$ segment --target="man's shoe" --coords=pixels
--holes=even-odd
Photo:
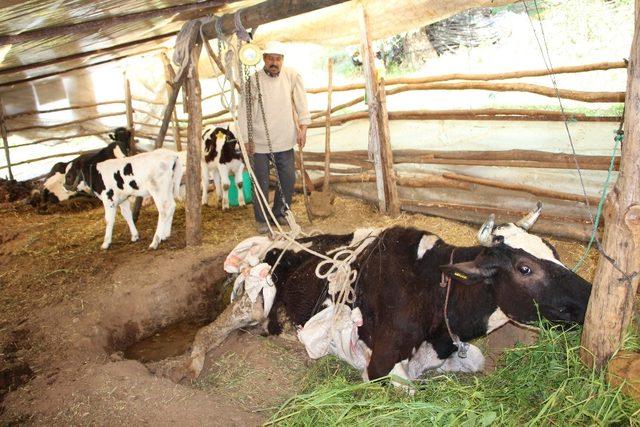
[[[278,223],[278,224],[283,225],[289,225],[288,221],[287,220],[284,216],[277,216],[276,219]]]
[[[265,234],[269,233],[269,229],[268,225],[264,222],[257,222],[256,229],[259,234]]]

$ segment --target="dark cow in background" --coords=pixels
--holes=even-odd
[[[159,149],[125,158],[117,158],[104,160],[98,156],[78,162],[67,170],[65,188],[69,191],[82,191],[96,196],[102,201],[105,211],[106,229],[102,249],[107,249],[111,243],[117,207],[120,206],[121,213],[130,229],[131,241],[135,242],[140,238],[133,219],[129,198],[152,196],[158,211],[158,224],[150,248],[155,250],[161,241],[166,239],[170,236],[173,216],[176,204],[174,200],[178,193],[183,171],[177,152],[165,149]]]
[[[35,207],[46,205],[48,203],[59,203],[77,195],[77,191],[70,191],[65,188],[65,177],[68,169],[74,168],[74,164],[78,164],[82,162],[93,162],[116,158],[121,158],[129,155],[130,149],[131,132],[126,128],[122,127],[118,127],[109,136],[113,142],[104,148],[83,154],[68,162],[59,162],[55,164],[47,175],[41,189],[33,190],[29,203]]]
[[[551,322],[582,323],[590,294],[590,284],[565,267],[550,244],[527,232],[542,210],[540,206],[520,222],[496,226],[492,216],[477,233],[481,246],[459,247],[448,244],[432,233],[405,227],[362,230],[346,235],[322,235],[301,239],[300,243],[318,252],[331,254],[347,247],[358,253],[352,266],[358,273],[354,286],[354,300],[348,307],[352,313],[359,311],[358,316],[352,316],[357,333],[350,351],[361,347],[363,378],[375,379],[392,373],[408,379],[415,379],[426,369],[460,370],[471,372],[483,370],[484,359],[480,351],[465,342],[486,334],[509,321],[530,324],[538,321],[538,314]],[[312,317],[322,310],[328,295],[328,282],[315,276],[320,259],[302,250],[283,250],[287,243],[273,242],[260,248],[261,259],[269,265],[277,265],[271,276],[277,292],[270,311],[261,311],[261,304],[248,302],[246,295],[237,300],[211,325],[202,329],[195,338],[189,369],[191,376],[199,375],[206,352],[232,329],[268,320],[268,331],[276,335],[282,330],[278,314],[284,313],[289,321],[304,331]],[[460,346],[466,347],[464,353],[458,351]]]

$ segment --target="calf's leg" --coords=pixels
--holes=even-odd
[[[230,186],[229,173],[228,167],[226,165],[220,164],[218,168],[220,176],[221,185],[222,201],[222,209],[224,210],[229,209],[229,191]]]
[[[108,203],[103,203],[105,212],[105,224],[106,222],[104,240],[101,248],[106,250],[110,246],[112,239],[112,234],[115,221],[116,212],[117,208],[112,202],[106,202]]]
[[[135,225],[131,208],[130,203],[128,199],[125,199],[120,205],[120,209],[121,213],[127,224],[130,230],[131,236],[131,241],[135,242],[139,240],[139,234]],[[136,202],[138,199],[136,197]]]
[[[197,378],[203,369],[206,353],[212,349],[219,346],[228,336],[232,332],[243,327],[254,325],[264,320],[263,303],[262,296],[258,297],[253,304],[246,293],[229,305],[211,324],[200,329],[196,334],[187,368],[187,375],[191,378]]]
[[[243,187],[243,178],[244,166],[242,163],[236,170],[234,173],[235,181],[238,191],[238,205],[241,206],[245,206],[246,203],[245,203]]]

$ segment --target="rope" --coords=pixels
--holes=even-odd
[[[572,154],[580,182],[583,194],[585,197],[585,209],[589,217],[592,224],[596,227],[596,220],[591,210],[581,170],[578,163],[576,151],[568,126],[568,120],[563,107],[552,66],[548,46],[545,35],[540,12],[538,7],[537,0],[533,0],[539,22],[540,29],[544,46],[544,50],[537,34],[525,0],[521,0],[524,6],[543,59],[553,85],[561,110],[572,151]],[[613,258],[605,252],[603,247],[597,235],[597,227],[596,232],[591,235],[600,254],[611,264],[613,268],[623,276],[625,283],[626,281],[629,285],[638,272],[629,274],[621,269]],[[547,56],[545,59],[545,50]]]
[[[176,38],[176,43],[172,59],[175,64],[179,65],[179,67],[172,83],[175,84],[181,80],[184,73],[188,67],[190,59],[190,54],[192,46],[200,41],[198,39],[199,34],[201,40],[206,40],[202,35],[202,25],[206,23],[211,22],[212,18],[208,16],[186,22],[181,29]]]

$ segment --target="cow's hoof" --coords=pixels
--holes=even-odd
[[[239,206],[242,207],[246,206],[246,203],[243,201],[239,201]]]
[[[139,235],[136,235],[131,237],[131,242],[137,242],[139,239]]]
[[[104,243],[101,245],[101,249],[106,250],[110,247],[110,244],[108,243]]]
[[[157,249],[161,240],[161,239],[156,236],[153,240],[149,247],[149,249],[153,249],[153,250]]]

